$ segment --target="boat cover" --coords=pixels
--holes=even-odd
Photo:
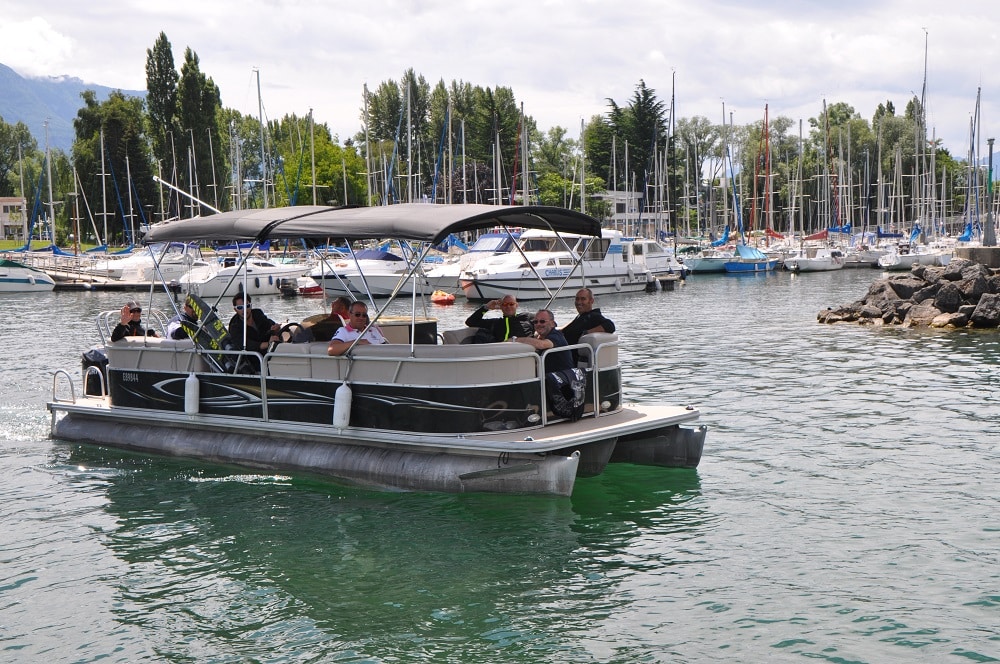
[[[768,260],[768,256],[755,247],[743,244],[737,244],[735,248],[735,254],[740,258],[746,260],[764,261]]]
[[[454,232],[469,231],[499,226],[546,229],[563,233],[574,233],[601,237],[600,222],[585,214],[567,209],[544,206],[446,205],[410,203],[375,207],[350,207],[300,206],[226,212],[209,216],[160,222],[151,226],[144,238],[144,242],[201,240],[212,241],[250,239],[341,238],[345,240],[393,238],[421,241],[437,244]]]

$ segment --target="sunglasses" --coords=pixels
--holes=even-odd
[[[352,312],[351,315],[357,317],[367,318],[369,314],[365,313],[358,313]]]
[[[131,308],[130,311],[130,313],[141,313],[143,309],[139,308]]]
[[[245,306],[246,305],[236,305],[235,304],[234,309],[238,311],[244,310]]]
[[[545,319],[534,319],[529,322],[533,325],[548,323],[549,321]]]

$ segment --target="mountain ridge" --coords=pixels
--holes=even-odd
[[[24,77],[5,64],[0,63],[0,115],[8,125],[23,121],[42,148],[46,142],[45,121],[48,120],[48,146],[62,150],[69,154],[75,137],[73,122],[83,104],[81,94],[87,90],[93,90],[98,101],[104,102],[114,90],[120,90],[127,95],[145,98],[146,91],[135,91],[83,82],[81,79],[65,75],[44,77]]]

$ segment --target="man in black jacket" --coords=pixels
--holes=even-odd
[[[616,329],[615,324],[601,314],[600,308],[594,309],[594,297],[592,291],[585,287],[576,293],[574,305],[579,315],[562,329],[563,334],[570,345],[579,343],[580,337],[586,333],[602,332],[613,333]]]
[[[514,337],[527,337],[532,335],[534,331],[528,314],[517,314],[517,299],[511,295],[505,295],[501,300],[493,300],[478,308],[465,322],[466,327],[480,328],[476,335],[472,338],[472,343],[481,343],[502,342]],[[498,318],[484,318],[484,313],[501,309],[503,315]]]
[[[122,308],[120,314],[120,321],[113,330],[111,336],[111,341],[115,342],[127,336],[157,336],[154,330],[147,330],[142,327],[141,316],[142,308],[136,301],[130,300]]]

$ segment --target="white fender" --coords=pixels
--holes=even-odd
[[[184,406],[185,414],[190,415],[198,414],[199,410],[200,392],[200,385],[198,380],[194,373],[190,373],[185,380],[185,389]]]
[[[335,399],[332,422],[333,426],[339,429],[343,429],[349,427],[350,414],[352,402],[352,391],[345,381],[335,392]]]
[[[614,287],[617,292],[620,292],[622,289],[622,284],[620,279],[616,279],[614,283]]]

